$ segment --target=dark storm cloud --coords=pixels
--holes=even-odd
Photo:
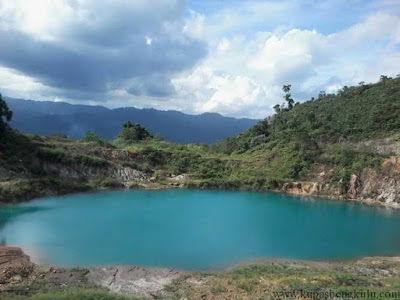
[[[194,39],[182,33],[184,5],[182,1],[165,1],[137,1],[89,1],[85,8],[85,19],[66,20],[62,32],[58,32],[55,39],[42,39],[22,31],[16,26],[12,27],[0,25],[0,65],[17,70],[49,86],[62,89],[69,93],[94,95],[116,89],[126,89],[131,93],[159,97],[169,96],[175,92],[169,79],[171,75],[190,68],[206,54],[206,46],[202,41]],[[75,2],[68,2],[76,11],[80,6]],[[152,38],[151,44],[146,43],[146,37]],[[129,5],[136,2],[141,4]],[[138,92],[134,93],[135,88]]]
[[[170,80],[164,76],[159,74],[155,74],[148,77],[137,78],[132,81],[130,86],[127,90],[127,92],[133,95],[138,96],[146,95],[152,97],[166,97],[174,95],[176,91]]]

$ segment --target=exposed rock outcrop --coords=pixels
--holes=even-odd
[[[19,288],[21,285],[44,286],[50,289],[55,290],[63,289],[67,287],[85,288],[102,287],[119,294],[132,295],[136,297],[153,298],[167,295],[166,286],[172,283],[173,280],[185,273],[183,272],[170,269],[156,268],[146,268],[134,266],[118,266],[85,268],[65,269],[60,267],[40,266],[31,262],[29,256],[25,255],[21,249],[16,247],[0,246],[0,293],[18,290],[25,292],[27,290]],[[28,289],[27,295],[35,289]]]
[[[360,184],[358,177],[356,174],[352,174],[349,181],[349,188],[347,192],[352,198],[356,198],[358,193],[359,184]]]
[[[81,179],[79,178],[102,176],[107,176],[112,177],[123,182],[132,181],[143,181],[148,180],[148,175],[145,173],[134,169],[129,167],[125,167],[118,164],[109,164],[108,166],[100,167],[95,167],[82,165],[76,166],[69,166],[58,164],[47,163],[43,163],[42,166],[43,171],[49,174],[57,175],[62,178]]]
[[[29,275],[32,271],[34,266],[31,262],[29,256],[25,255],[20,248],[14,247],[0,246],[0,285],[12,282],[22,282],[23,278]]]
[[[400,156],[393,156],[386,159],[382,162],[382,170],[378,172],[375,170],[368,168],[363,169],[359,174],[352,174],[347,184],[341,184],[339,183],[335,185],[321,182],[319,176],[313,181],[292,182],[283,184],[281,190],[290,194],[305,195],[315,195],[339,198],[345,198],[371,202],[376,202],[395,207],[400,207]],[[347,189],[343,190],[342,186],[347,186]]]
[[[166,294],[164,290],[165,286],[171,284],[173,280],[183,274],[183,272],[169,269],[150,268],[123,266],[111,266],[113,267],[95,268],[91,268],[87,276],[88,280],[93,284],[104,287],[116,293],[127,295],[134,295],[138,297],[156,298]]]
[[[130,151],[118,149],[99,149],[101,150],[96,150],[93,154],[107,160],[109,160],[116,161],[114,160],[122,161],[133,160],[137,158],[138,154],[138,153]]]
[[[339,188],[335,186],[325,183],[309,181],[302,181],[300,182],[296,182],[284,183],[282,187],[282,191],[287,193],[299,195],[321,195],[330,194],[340,198],[341,193]]]
[[[361,173],[360,180],[361,183],[358,189],[358,193],[357,197],[364,200],[377,200],[383,203],[393,206],[400,207],[400,180],[399,176],[379,174],[378,175],[376,171],[368,169],[366,169]]]

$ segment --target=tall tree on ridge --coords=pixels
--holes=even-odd
[[[283,85],[282,91],[283,90],[285,94],[284,98],[287,103],[287,109],[289,110],[293,109],[294,105],[294,100],[291,96],[291,86],[290,84],[288,85]]]
[[[12,118],[13,113],[12,112],[8,107],[7,103],[6,103],[1,94],[0,95],[0,135],[4,132],[7,127],[7,122],[10,122]]]

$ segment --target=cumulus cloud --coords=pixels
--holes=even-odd
[[[61,1],[39,0],[35,1],[13,0],[0,0],[0,64],[4,67],[18,71],[39,81],[47,86],[64,90],[73,96],[75,90],[77,96],[84,94],[88,97],[103,95],[111,90],[122,89],[131,90],[135,87],[128,85],[133,81],[142,86],[141,94],[160,97],[170,95],[172,90],[169,78],[174,74],[190,68],[207,53],[205,43],[185,33],[185,23],[184,16],[185,10],[184,1],[176,0],[137,0],[133,1],[121,0],[65,0]],[[151,88],[148,82],[154,77],[159,80]]]
[[[322,34],[316,30],[286,29],[279,28],[269,32],[258,32],[249,36],[237,35],[230,38],[222,37],[214,44],[213,54],[189,76],[185,74],[183,80],[173,80],[174,84],[180,83],[179,90],[191,90],[192,99],[196,99],[193,111],[215,111],[230,115],[262,118],[273,112],[272,107],[282,101],[282,84],[292,84],[293,93],[297,101],[303,101],[315,96],[322,90],[332,93],[337,91],[345,85],[354,85],[361,81],[376,82],[382,73],[393,77],[400,72],[400,17],[380,12],[369,16],[362,21],[341,31],[330,34]]]
[[[0,85],[4,93],[13,96],[45,100],[64,99],[70,102],[101,103],[110,107],[127,106],[150,107],[181,110],[189,113],[216,112],[231,116],[261,118],[273,113],[272,106],[283,101],[281,88],[283,84],[291,84],[295,100],[302,101],[317,95],[319,91],[336,92],[345,85],[353,85],[361,81],[375,82],[382,73],[393,77],[400,72],[400,9],[396,0],[325,0],[243,1],[233,0],[227,5],[209,0],[200,1],[168,0],[0,0]],[[193,4],[202,11],[192,10]]]
[[[205,66],[196,69],[192,74],[174,79],[173,83],[180,96],[189,99],[194,99],[192,111],[197,113],[212,112],[217,112],[226,115],[242,116],[244,111],[246,112],[245,116],[256,118],[270,114],[272,111],[266,100],[268,91],[258,83],[245,76],[233,76],[229,74],[224,74]]]
[[[269,82],[281,82],[285,80],[293,81],[299,76],[309,75],[303,73],[308,72],[313,72],[311,67],[316,58],[313,54],[320,52],[323,42],[320,35],[315,30],[311,31],[304,31],[297,29],[293,29],[281,36],[273,35],[266,39],[260,50],[250,60],[248,64],[248,68],[267,74]]]

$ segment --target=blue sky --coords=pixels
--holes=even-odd
[[[321,90],[336,92],[345,85],[354,85],[361,81],[376,82],[382,73],[393,77],[400,73],[400,0],[285,0],[281,1],[161,0],[0,0],[0,92],[11,97],[102,105],[110,107],[130,106],[180,110],[189,113],[217,112],[227,116],[260,118],[270,115],[275,104],[282,102],[282,84],[291,84],[296,100],[303,101],[315,96]]]
[[[263,19],[258,22],[247,27],[246,24],[248,20],[243,20],[242,26],[247,29],[239,32],[248,33],[260,30],[272,30],[277,26],[291,26],[306,29],[316,29],[322,33],[327,34],[339,31],[359,21],[366,15],[372,12],[377,2],[368,0],[328,1],[302,0],[304,1],[288,1],[290,7],[295,8],[295,12],[291,9],[283,9],[274,22],[271,22],[267,19]],[[192,0],[188,2],[188,7],[204,15],[208,16],[231,10],[240,14],[241,8],[250,2],[233,0],[233,1]],[[272,3],[279,5],[287,1],[253,1],[251,2],[258,4]],[[234,28],[231,33],[239,33]]]

